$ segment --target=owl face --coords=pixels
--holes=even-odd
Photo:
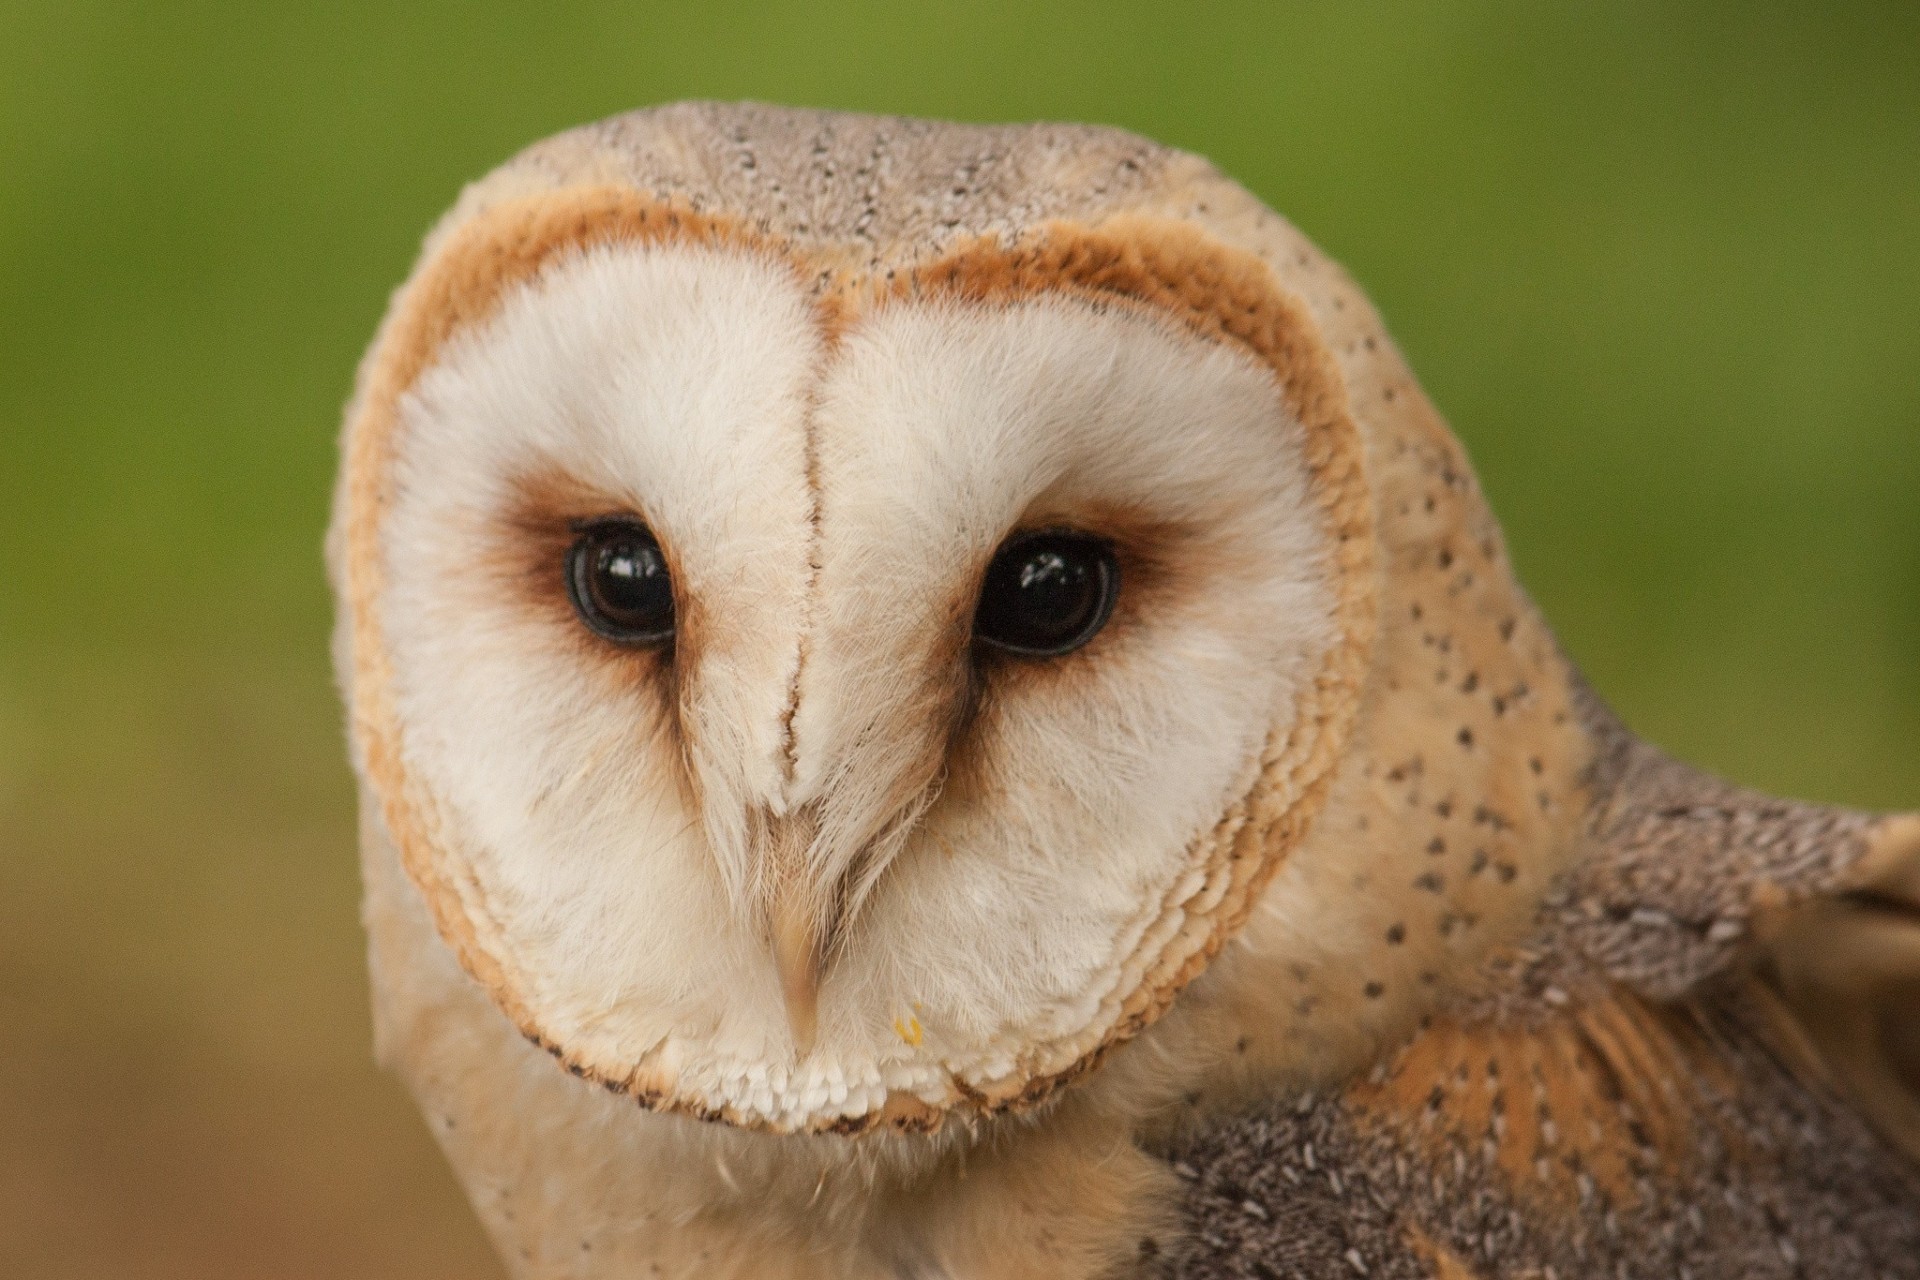
[[[1030,1105],[1152,1020],[1230,934],[1317,804],[1365,626],[1355,558],[1365,517],[1352,431],[1306,325],[1252,263],[1172,223],[1056,224],[961,244],[887,271],[629,193],[601,190],[510,203],[468,222],[431,254],[377,344],[350,429],[343,506],[356,744],[385,821],[443,934],[506,1015],[573,1070],[655,1106],[777,1131],[936,1127],[949,1113]]]

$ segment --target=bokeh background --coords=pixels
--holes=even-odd
[[[1431,392],[1473,451],[1525,577],[1596,684],[1653,739],[1755,785],[1863,805],[1920,805],[1920,7],[1909,3],[1148,3],[368,5],[0,0],[0,1275],[41,1277],[495,1277],[498,1273],[411,1105],[370,1063],[348,778],[324,647],[330,609],[318,559],[339,412],[356,358],[428,224],[466,181],[544,133],[637,105],[684,96],[742,97],[975,119],[1065,118],[1119,123],[1210,155],[1318,238],[1368,286]]]

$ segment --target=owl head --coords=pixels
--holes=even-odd
[[[1153,1022],[1241,928],[1271,880],[1323,820],[1337,770],[1365,741],[1364,705],[1392,715],[1401,666],[1440,664],[1435,698],[1456,696],[1470,665],[1430,653],[1441,612],[1466,616],[1460,650],[1540,648],[1451,444],[1339,273],[1252,198],[1201,161],[1115,131],[1056,126],[990,129],[702,103],[633,114],[542,143],[467,191],[430,240],[368,353],[348,420],[331,551],[342,611],[337,653],[365,795],[445,943],[505,1017],[570,1070],[647,1105],[774,1132],[920,1129],[1037,1103]],[[1437,554],[1427,608],[1382,588],[1387,560]],[[1479,708],[1521,680],[1490,656],[1463,695]],[[1472,761],[1471,727],[1445,721],[1443,750]],[[1355,794],[1385,786],[1386,760],[1353,769]],[[1543,766],[1512,766],[1517,810]],[[1513,689],[1512,716],[1556,709]],[[1508,767],[1483,741],[1475,768]]]

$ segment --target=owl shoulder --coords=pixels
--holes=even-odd
[[[1427,1017],[1409,1039],[1343,1088],[1204,1123],[1167,1152],[1183,1182],[1186,1232],[1158,1263],[1166,1277],[1261,1275],[1412,1277],[1644,1275],[1741,1276],[1920,1276],[1920,1034],[1911,1030],[1920,1001],[1920,820],[1876,817],[1770,799],[1682,766],[1614,727],[1596,700],[1588,709],[1602,748],[1590,783],[1596,796],[1582,857],[1544,904],[1529,940],[1498,957],[1481,995]]]

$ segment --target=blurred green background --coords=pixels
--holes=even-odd
[[[1315,236],[1364,283],[1476,458],[1526,579],[1596,683],[1645,734],[1746,782],[1842,802],[1920,806],[1920,5],[1892,4],[986,4],[293,6],[0,1],[0,1029],[0,1274],[45,1277],[485,1277],[499,1274],[409,1103],[370,1066],[348,778],[324,648],[330,608],[318,562],[339,410],[357,357],[426,227],[464,182],[544,133],[641,104],[696,94],[983,119],[1065,118],[1116,123],[1210,155]]]

